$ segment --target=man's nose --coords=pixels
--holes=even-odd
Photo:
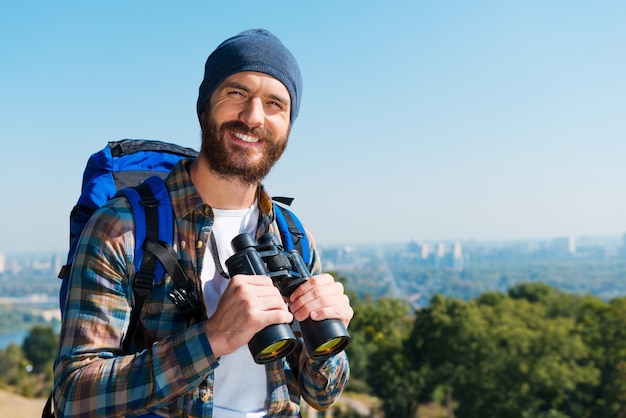
[[[241,120],[251,127],[258,127],[263,125],[265,115],[262,102],[260,98],[252,98],[247,101],[239,116]]]

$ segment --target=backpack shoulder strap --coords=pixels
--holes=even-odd
[[[173,211],[168,191],[164,181],[158,176],[152,176],[136,186],[123,189],[118,192],[116,196],[123,196],[128,200],[135,218],[135,272],[141,271],[142,264],[155,262],[153,260],[145,260],[144,243],[148,241],[161,241],[169,245],[173,243]],[[165,268],[155,263],[154,283],[158,283],[162,279]],[[145,270],[148,274],[151,270]]]
[[[285,250],[288,251],[297,250],[300,254],[310,270],[312,261],[312,255],[310,251],[310,246],[306,231],[303,225],[296,215],[290,210],[285,207],[273,202],[276,221],[278,226]]]
[[[171,245],[173,238],[173,213],[168,191],[163,180],[156,175],[147,179],[137,186],[120,190],[117,195],[123,196],[129,201],[135,220],[135,275],[133,279],[133,292],[135,300],[131,313],[130,323],[123,342],[123,352],[129,352],[130,342],[135,332],[143,305],[151,291],[154,284],[158,283],[163,277],[165,270],[162,263],[157,263],[157,258],[150,252],[144,251],[145,244],[149,242],[163,242]]]

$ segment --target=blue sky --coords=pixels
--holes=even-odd
[[[82,172],[87,157],[109,141],[125,138],[162,139],[197,148],[200,142],[195,103],[206,57],[222,40],[246,29],[263,26],[281,38],[299,60],[304,78],[303,102],[286,154],[265,182],[272,194],[295,196],[294,209],[323,244],[465,239],[527,239],[585,235],[616,236],[626,232],[626,3],[622,1],[337,1],[296,2],[122,1],[5,1],[0,1],[0,176],[3,196],[0,208],[0,252],[65,251],[68,238],[68,215],[78,196]]]

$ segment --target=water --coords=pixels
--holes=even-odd
[[[23,330],[8,332],[4,332],[0,333],[0,349],[5,350],[12,342],[20,346],[22,345],[24,340],[30,331],[28,330]]]
[[[29,328],[20,330],[7,332],[5,331],[0,331],[0,349],[5,350],[9,345],[13,343],[19,345],[17,346],[22,346],[24,340],[28,335],[32,326],[35,324],[30,324]],[[54,328],[54,331],[57,335],[60,331],[60,323],[54,323],[54,325],[50,325]]]

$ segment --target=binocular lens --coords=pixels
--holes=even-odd
[[[315,359],[325,359],[342,351],[349,343],[350,339],[345,337],[337,337],[330,340],[320,345],[315,349],[311,355]]]
[[[255,360],[258,364],[262,364],[267,363],[280,358],[284,357],[290,353],[294,349],[296,344],[294,340],[291,339],[287,339],[274,342],[265,347],[256,354]]]

